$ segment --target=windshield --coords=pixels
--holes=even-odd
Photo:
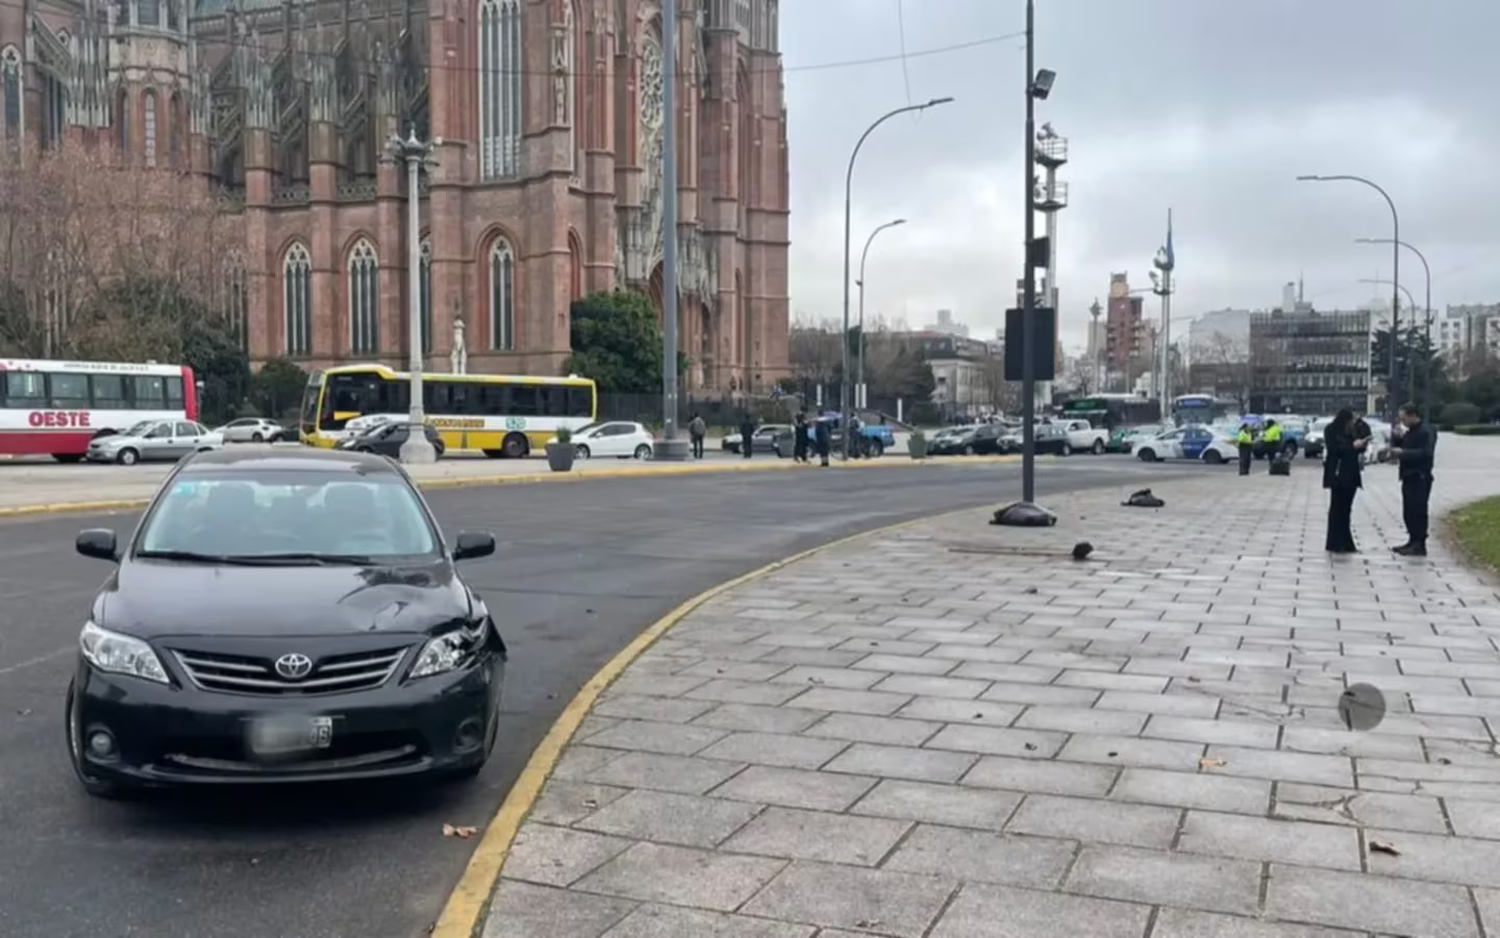
[[[130,426],[121,436],[135,437],[144,435],[155,425],[156,421],[143,421]]]
[[[273,472],[179,476],[146,518],[136,540],[135,557],[168,556],[178,559],[259,558],[307,554],[310,562],[324,556],[375,562],[432,561],[440,552],[440,541],[410,484],[396,474],[358,477],[341,472]]]

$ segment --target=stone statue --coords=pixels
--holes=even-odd
[[[450,354],[450,360],[451,372],[455,374],[466,374],[467,354],[465,336],[465,325],[461,316],[454,316],[453,329],[452,350]]]

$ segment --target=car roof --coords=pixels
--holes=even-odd
[[[390,460],[383,456],[346,450],[327,450],[308,447],[297,449],[258,451],[226,448],[201,452],[193,455],[180,471],[185,474],[210,473],[227,469],[271,472],[290,471],[346,472],[351,475],[398,474],[398,469]]]

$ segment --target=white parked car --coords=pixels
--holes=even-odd
[[[338,443],[343,443],[356,438],[373,428],[396,420],[399,417],[388,414],[372,414],[350,419],[346,423],[344,428],[339,434]]]
[[[1095,429],[1088,420],[1075,419],[1066,421],[1061,424],[1067,436],[1070,449],[1075,452],[1085,452],[1101,455],[1105,453],[1109,440],[1109,431],[1103,428]]]
[[[650,459],[654,452],[654,439],[650,431],[643,425],[633,422],[614,421],[590,425],[574,432],[571,438],[578,458],[606,457]],[[548,442],[557,442],[555,437]]]
[[[91,442],[84,458],[92,462],[114,462],[124,465],[133,465],[140,461],[163,460],[176,460],[196,452],[221,448],[225,444],[222,435],[194,421],[182,420],[142,421],[121,433],[98,438]]]
[[[274,442],[280,439],[286,431],[278,422],[264,418],[253,417],[237,419],[213,431],[220,434],[226,443],[251,443]]]

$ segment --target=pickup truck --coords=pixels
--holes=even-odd
[[[1069,448],[1075,452],[1087,452],[1097,455],[1103,455],[1109,446],[1110,436],[1108,429],[1094,429],[1089,421],[1076,419],[1053,424],[1060,425],[1067,438]]]

